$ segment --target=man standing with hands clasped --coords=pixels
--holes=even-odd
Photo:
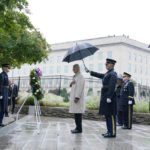
[[[74,116],[76,127],[74,130],[71,130],[72,133],[82,133],[82,114],[84,113],[85,109],[84,92],[85,81],[84,78],[80,72],[80,68],[78,64],[75,64],[73,67],[73,71],[75,74],[72,81],[70,85],[71,89],[70,98],[70,106],[69,111],[70,113],[74,113]]]
[[[106,68],[108,71],[104,74],[98,73],[91,71],[90,71],[86,68],[85,67],[86,72],[89,72],[91,76],[93,76],[102,79],[102,83],[103,85],[101,91],[101,98],[100,105],[99,114],[104,115],[105,115],[106,120],[107,132],[107,133],[101,135],[104,136],[106,138],[111,138],[116,137],[116,112],[117,114],[116,107],[116,102],[115,89],[117,81],[117,74],[118,73],[114,72],[114,68],[116,61],[112,59],[106,59]]]
[[[123,77],[124,84],[123,85],[121,89],[120,104],[121,106],[122,104],[123,112],[123,125],[122,129],[132,129],[132,123],[133,107],[134,103],[135,105],[134,96],[134,86],[132,82],[130,81],[131,75],[128,73],[124,72]]]

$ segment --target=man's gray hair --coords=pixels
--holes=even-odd
[[[76,67],[80,69],[80,65],[79,64],[75,64],[74,63],[73,68]]]

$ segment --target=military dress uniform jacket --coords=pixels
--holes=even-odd
[[[8,100],[8,88],[9,82],[7,73],[4,72],[0,73],[0,98],[1,96],[4,98],[0,99],[0,112],[5,112],[6,108],[7,110]]]
[[[91,75],[98,78],[102,79],[102,83],[103,85],[101,91],[101,98],[100,103],[99,114],[104,115],[116,115],[117,111],[115,110],[117,109],[116,106],[116,102],[115,89],[117,81],[117,74],[113,69],[111,70],[110,70],[106,73],[104,74],[98,73],[91,71]],[[111,103],[107,103],[107,98],[110,98],[112,102]]]
[[[132,105],[136,104],[135,103],[134,96],[134,87],[133,83],[129,80],[128,81],[124,83],[121,89],[120,102],[119,104],[122,105],[128,105],[128,101],[131,100],[132,101]]]

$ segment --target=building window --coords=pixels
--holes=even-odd
[[[145,71],[146,76],[148,74],[148,70],[146,66]]]
[[[138,60],[137,59],[137,57],[135,53],[134,55],[134,61]]]
[[[61,66],[57,66],[57,73],[60,73],[61,71]]]
[[[52,56],[49,58],[50,64],[54,64],[54,57]]]
[[[100,52],[98,54],[98,60],[102,60],[103,58],[103,54],[104,53]]]
[[[103,65],[104,64],[100,63],[98,65],[98,71],[103,71]]]
[[[107,58],[113,59],[112,58],[112,51],[108,51],[107,54]]]
[[[145,55],[144,59],[144,63],[147,64],[147,57]]]
[[[89,58],[90,61],[93,61],[94,59],[94,55],[91,55]]]
[[[64,79],[64,84],[67,85],[68,83],[68,79]]]
[[[139,73],[142,73],[142,66],[140,66],[139,69]]]
[[[66,65],[65,67],[64,65],[64,72],[67,73],[68,73],[69,69],[70,68]]]
[[[94,69],[94,65],[93,64],[89,64],[89,70],[93,70]]]
[[[52,85],[53,85],[53,81],[52,77],[49,81],[49,84]]]
[[[61,61],[61,56],[58,56],[57,59],[57,63],[61,63],[62,59]]]
[[[128,52],[128,60],[131,60],[131,54],[132,53]]]
[[[134,73],[138,72],[137,71],[137,67],[138,66],[134,65]]]
[[[142,62],[142,57],[143,56],[139,55],[139,62],[143,63]]]
[[[128,72],[131,72],[131,64],[128,64]]]
[[[60,85],[60,79],[57,78],[56,81],[56,85]]]
[[[43,67],[43,74],[46,74],[46,67]]]
[[[52,66],[51,65],[49,70],[50,74],[53,74],[54,72],[54,67]]]

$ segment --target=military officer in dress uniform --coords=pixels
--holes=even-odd
[[[118,125],[116,126],[122,126],[123,124],[123,119],[122,114],[123,116],[123,111],[121,106],[120,103],[120,97],[121,89],[123,84],[123,80],[122,75],[118,75],[117,82],[116,92],[117,106],[117,119]]]
[[[134,96],[134,86],[132,82],[130,81],[131,75],[128,73],[124,72],[123,77],[124,84],[123,85],[121,89],[120,105],[121,103],[123,110],[123,125],[122,129],[132,129],[132,123],[133,107],[134,103],[135,105]]]
[[[3,64],[2,67],[2,73],[0,73],[0,126],[2,127],[5,125],[2,123],[4,115],[7,110],[8,104],[8,94],[9,84],[8,75],[7,75],[9,71],[9,64]]]
[[[116,102],[115,89],[117,81],[117,74],[114,70],[114,68],[116,61],[112,59],[106,59],[106,68],[108,71],[104,74],[98,73],[91,71],[90,71],[86,68],[85,67],[86,72],[90,72],[91,76],[93,76],[102,79],[102,83],[103,85],[101,91],[101,98],[100,105],[99,114],[104,115],[105,115],[106,120],[107,132],[107,133],[101,135],[105,137],[105,138],[116,137]]]

